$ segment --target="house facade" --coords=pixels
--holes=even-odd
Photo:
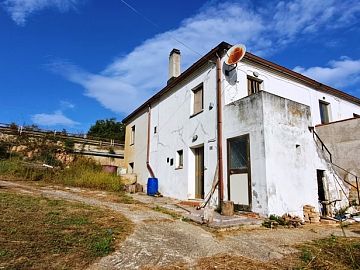
[[[350,118],[360,114],[360,100],[352,96],[249,53],[233,69],[224,64],[224,56],[231,45],[222,42],[185,71],[180,73],[180,52],[174,49],[170,55],[169,78],[168,85],[123,120],[126,125],[125,158],[128,173],[136,173],[138,182],[146,186],[148,177],[155,176],[159,182],[159,190],[163,195],[179,199],[200,201],[210,197],[210,205],[216,205],[219,199],[233,201],[237,209],[251,211],[264,215],[288,213],[301,216],[304,204],[316,206],[323,192],[326,200],[339,200],[338,207],[346,204],[347,185],[336,176],[325,153],[319,149],[319,143],[314,135],[318,124]],[[217,178],[222,184],[220,189],[209,195]]]

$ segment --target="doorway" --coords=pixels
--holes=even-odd
[[[202,146],[203,147],[198,147],[193,149],[195,157],[195,198],[198,199],[204,199],[204,147]]]
[[[251,203],[252,199],[251,194],[251,183],[250,160],[250,148],[249,135],[246,135],[229,139],[228,139],[227,143],[228,157],[227,155],[228,165],[228,196],[229,200],[233,201],[235,210],[251,211]]]
[[[322,206],[321,211],[322,216],[326,216],[328,213],[327,204],[325,203],[326,201],[326,196],[324,184],[324,170],[317,170],[317,178],[318,196],[318,200],[321,206]]]

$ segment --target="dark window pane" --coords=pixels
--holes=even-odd
[[[321,122],[322,124],[329,123],[329,119],[328,104],[325,103],[320,101],[319,104],[320,112]]]
[[[235,141],[231,141],[230,144],[230,169],[246,169],[247,167],[247,163],[248,159],[247,154],[247,141],[245,140],[237,140]]]

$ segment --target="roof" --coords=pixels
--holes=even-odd
[[[292,79],[294,79],[305,85],[315,89],[322,92],[331,94],[335,96],[356,104],[360,106],[360,99],[356,97],[312,79],[294,71],[272,62],[257,56],[248,52],[247,51],[243,59],[249,61],[254,64],[259,66],[282,74]],[[214,48],[187,69],[177,77],[172,79],[168,84],[153,96],[136,109],[133,112],[123,119],[123,123],[126,123],[135,116],[141,111],[146,108],[166,93],[170,91],[173,87],[189,77],[192,73],[205,64],[214,57],[216,56],[216,54],[222,55],[225,49],[226,50],[233,46],[226,42],[222,42]]]

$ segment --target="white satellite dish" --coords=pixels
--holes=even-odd
[[[230,66],[236,65],[244,56],[246,52],[246,48],[245,45],[241,44],[239,44],[232,46],[227,52],[225,58],[225,63]]]

